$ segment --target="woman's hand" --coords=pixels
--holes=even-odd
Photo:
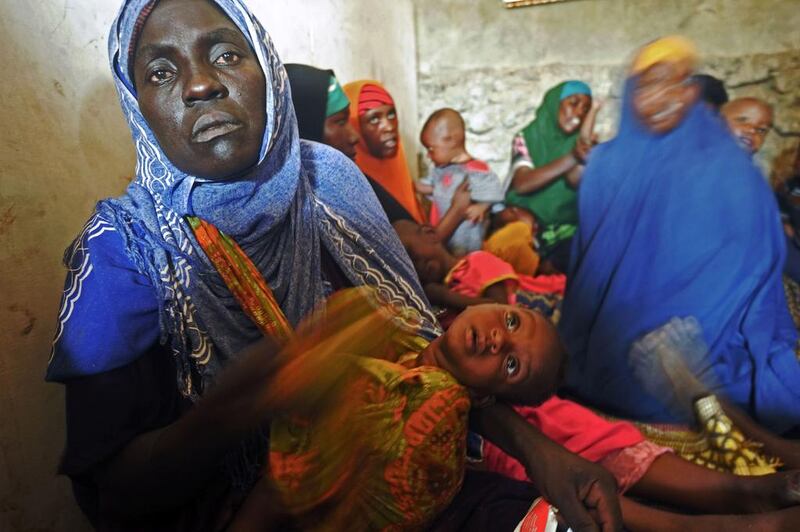
[[[486,213],[490,206],[490,204],[486,203],[473,203],[467,207],[465,214],[466,219],[474,224],[482,222],[485,218]]]
[[[449,241],[455,231],[464,220],[466,212],[472,202],[469,187],[469,182],[465,179],[456,189],[450,207],[441,219],[435,228],[436,233],[439,239],[443,242]]]
[[[591,150],[594,146],[594,142],[587,142],[583,140],[579,137],[576,142],[575,146],[572,153],[576,160],[578,164],[585,165]]]
[[[558,509],[564,520],[575,532],[594,531],[606,532],[621,530],[622,521],[615,481],[612,475],[601,466],[587,461],[550,441],[550,445],[531,446],[528,458],[522,462],[529,476],[545,498]]]
[[[466,179],[455,190],[451,204],[451,208],[462,214],[462,216],[466,214],[467,210],[472,204],[469,183]]]

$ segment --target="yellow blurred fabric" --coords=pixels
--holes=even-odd
[[[638,74],[646,70],[657,63],[664,62],[675,63],[684,62],[688,63],[690,67],[694,67],[698,59],[698,54],[695,45],[689,40],[684,37],[677,35],[662,37],[643,47],[639,52],[634,60],[631,70],[631,74]]]

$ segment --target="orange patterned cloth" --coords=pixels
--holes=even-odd
[[[196,217],[186,217],[200,245],[248,316],[260,329],[264,335],[275,338],[282,344],[288,341],[292,335],[292,328],[279,306],[270,288],[259,271],[236,242],[209,223]]]
[[[419,530],[445,509],[461,487],[465,467],[467,425],[470,400],[466,390],[446,371],[433,367],[414,367],[417,355],[428,343],[408,330],[398,311],[377,307],[367,290],[353,289],[337,293],[293,332],[266,282],[237,244],[210,224],[197,218],[188,218],[196,238],[246,313],[266,335],[276,338],[283,346],[287,362],[278,372],[267,395],[274,404],[303,406],[292,414],[271,421],[269,473],[285,507],[304,529],[337,530]]]

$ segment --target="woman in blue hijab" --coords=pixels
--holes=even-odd
[[[764,425],[780,433],[800,424],[800,365],[794,351],[797,338],[783,294],[781,271],[785,250],[777,208],[772,193],[760,173],[708,109],[697,101],[697,87],[689,81],[695,54],[683,39],[673,37],[654,42],[640,52],[626,86],[618,137],[596,149],[585,172],[579,196],[579,228],[575,240],[560,331],[572,358],[566,383],[570,393],[610,413],[647,422],[679,421],[662,398],[649,396],[629,365],[629,352],[634,340],[676,318],[694,317],[701,326],[709,351],[698,370],[706,374],[711,391],[744,408]]]
[[[440,332],[408,258],[367,182],[354,164],[333,148],[300,140],[285,72],[265,31],[240,0],[125,0],[109,34],[109,52],[112,74],[137,153],[136,177],[122,197],[102,200],[64,256],[68,272],[46,379],[64,384],[66,391],[67,444],[59,470],[70,477],[80,506],[98,529],[185,530],[221,530],[256,511],[257,526],[266,525],[265,507],[275,502],[267,482],[258,482],[267,454],[265,385],[276,369],[276,343],[260,338],[276,315],[293,327],[333,291],[347,286],[370,285],[430,339]],[[496,404],[476,414],[477,423],[521,457],[566,516],[591,528],[596,518],[612,528],[620,521],[610,475],[546,441],[507,406]],[[495,506],[509,522],[524,515],[536,493],[528,483],[503,492],[498,476],[477,482],[469,480],[441,520],[454,528],[487,517],[480,505],[492,497],[515,507]],[[242,304],[241,294],[263,296],[262,315]],[[216,253],[220,232],[232,254]],[[230,283],[231,271],[247,273],[240,284]]]
[[[130,0],[124,3],[109,35],[109,57],[122,108],[132,132],[137,158],[136,177],[123,196],[102,201],[64,257],[69,269],[47,379],[66,385],[68,443],[60,470],[72,478],[79,503],[96,525],[102,525],[110,501],[137,498],[131,487],[140,476],[151,475],[152,493],[162,493],[164,509],[199,495],[176,487],[170,473],[160,477],[153,472],[172,465],[124,460],[143,447],[156,455],[188,434],[202,434],[205,443],[191,451],[198,466],[188,478],[200,486],[214,486],[212,466],[221,449],[228,448],[223,483],[245,492],[258,472],[257,461],[266,459],[266,440],[252,433],[253,419],[215,419],[211,412],[193,407],[210,392],[220,394],[225,385],[215,385],[224,367],[233,366],[259,373],[270,358],[259,352],[248,360],[245,348],[263,337],[261,331],[245,313],[198,242],[188,217],[204,220],[232,238],[253,262],[291,325],[295,325],[337,287],[365,284],[418,316],[424,334],[432,338],[438,330],[412,266],[370,188],[355,165],[337,151],[320,144],[300,142],[286,74],[265,31],[239,0],[208,2]],[[158,507],[133,509],[133,513],[153,513]],[[216,430],[195,431],[199,421]],[[156,518],[163,526],[174,516]],[[135,490],[148,491],[146,481]]]

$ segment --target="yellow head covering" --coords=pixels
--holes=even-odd
[[[658,39],[643,47],[639,52],[634,60],[631,70],[631,74],[638,74],[652,66],[660,62],[664,62],[675,63],[686,62],[692,69],[698,60],[698,56],[696,48],[692,42],[684,37],[675,35]]]

